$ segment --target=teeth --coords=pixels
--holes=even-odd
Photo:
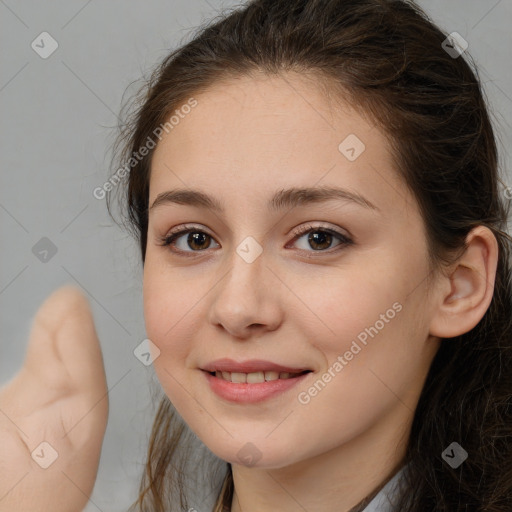
[[[262,383],[266,381],[271,381],[279,379],[288,379],[298,374],[292,374],[288,372],[262,371],[250,373],[228,372],[215,371],[216,377],[228,381],[235,383]]]
[[[231,372],[231,381],[235,383],[241,383],[246,382],[246,374],[241,373],[237,373],[233,372],[232,374]]]

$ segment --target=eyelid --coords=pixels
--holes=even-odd
[[[312,223],[308,223],[292,230],[295,236],[301,236],[306,233],[310,231],[316,230],[329,232],[334,235],[342,237],[348,240],[354,237],[347,232],[349,231],[345,230],[346,234],[340,232],[338,227],[333,228],[328,225],[318,224]]]
[[[213,235],[210,234],[207,229],[203,228],[201,225],[191,224],[183,224],[171,229],[164,237],[168,238],[174,234],[179,234],[186,231],[190,229],[195,229],[195,230],[204,232],[213,238]]]

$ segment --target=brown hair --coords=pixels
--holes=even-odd
[[[440,270],[464,251],[466,234],[474,227],[481,224],[492,230],[498,242],[499,256],[493,299],[481,322],[470,331],[441,345],[433,361],[416,409],[406,455],[405,489],[396,510],[412,512],[484,510],[488,512],[510,512],[512,505],[512,292],[509,236],[505,230],[510,206],[500,194],[497,147],[478,73],[467,52],[454,59],[441,47],[446,36],[415,3],[403,0],[253,0],[200,28],[191,41],[169,54],[153,73],[133,103],[135,107],[122,127],[113,153],[120,163],[127,162],[182,104],[223,80],[263,71],[272,76],[292,70],[313,78],[326,94],[349,96],[354,106],[370,118],[388,135],[397,171],[417,199],[425,223],[432,271]],[[153,428],[139,499],[133,506],[140,511],[163,512],[179,500],[181,507],[188,507],[176,448],[187,430],[167,398],[162,397]],[[132,165],[123,201],[127,208],[124,225],[138,238],[143,264],[145,259],[151,152]],[[225,473],[215,510],[229,510],[234,489],[230,464],[224,463]],[[455,440],[470,454],[461,466],[453,470],[441,457],[442,451]],[[176,495],[169,490],[176,484]]]

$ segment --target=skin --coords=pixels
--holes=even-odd
[[[0,389],[0,442],[2,457],[0,463],[0,512],[32,512],[56,510],[78,512],[83,510],[94,487],[108,414],[108,399],[105,373],[100,347],[88,302],[81,292],[73,286],[64,286],[50,295],[40,307],[33,321],[24,363],[17,375]],[[52,456],[56,451],[57,457],[53,460]],[[40,443],[48,443],[52,448]]]
[[[389,479],[402,464],[413,416],[429,367],[443,337],[452,337],[471,330],[483,316],[492,298],[497,258],[497,242],[488,228],[476,227],[468,237],[468,251],[444,274],[435,275],[429,291],[426,278],[429,273],[425,232],[417,203],[398,176],[391,157],[387,135],[351,108],[349,101],[329,102],[311,80],[289,73],[281,77],[253,77],[227,81],[195,97],[199,104],[160,141],[153,156],[150,183],[150,206],[159,194],[175,188],[194,188],[210,194],[225,205],[224,215],[198,206],[169,203],[150,208],[144,280],[144,310],[147,334],[160,352],[153,365],[163,388],[186,423],[214,454],[232,464],[235,486],[232,512],[318,510],[347,511]],[[222,356],[240,360],[256,358],[314,370],[300,386],[258,404],[231,404],[213,393],[199,367]],[[266,202],[280,188],[326,185],[343,187],[366,197],[379,211],[341,200],[299,206],[276,213],[267,209]],[[357,335],[377,322],[397,302],[402,308],[306,405],[298,402],[298,393],[309,389],[350,347]],[[354,243],[342,246],[337,238],[308,244],[308,235],[294,236],[297,227],[310,225],[333,229],[352,239]],[[187,244],[187,233],[176,240],[174,247],[161,245],[161,238],[186,223],[209,236]],[[367,147],[355,161],[349,161],[337,147],[350,134],[355,134]],[[238,255],[235,249],[249,235],[259,243],[263,252],[250,264]],[[260,456],[249,467],[236,455],[247,442],[256,446]]]
[[[144,310],[148,336],[161,352],[153,363],[163,388],[190,427],[215,454],[232,464],[235,486],[232,511],[253,512],[311,510],[346,511],[383,484],[401,464],[415,406],[440,338],[450,338],[471,330],[482,318],[492,299],[498,250],[492,231],[479,225],[468,234],[466,252],[442,274],[436,275],[430,290],[426,290],[427,261],[423,224],[415,203],[394,172],[385,135],[350,109],[350,104],[329,105],[312,84],[289,74],[286,79],[238,80],[198,96],[198,106],[157,146],[151,178],[150,205],[158,194],[177,186],[201,188],[226,203],[225,216],[184,205],[165,205],[151,210],[144,278]],[[16,376],[0,389],[0,512],[82,511],[93,489],[108,415],[107,387],[101,352],[89,306],[81,291],[67,285],[49,296],[34,317],[24,364]],[[198,367],[221,356],[236,359],[261,358],[314,370],[304,385],[254,406],[227,403],[212,393]],[[362,194],[379,208],[378,213],[341,201],[299,207],[277,214],[266,211],[265,202],[276,189],[320,184],[340,185]],[[374,325],[395,301],[403,307],[308,404],[299,403],[296,396],[324,374],[364,328]],[[156,239],[182,223],[198,223],[215,238],[205,253],[185,260],[159,244]],[[307,234],[299,240],[292,233],[297,226],[319,223],[353,236],[354,243],[334,252],[339,240],[308,245]],[[366,150],[352,163],[337,151],[337,145],[351,132],[366,143]],[[58,451],[58,459],[44,470],[30,456],[42,440],[48,442]],[[247,235],[258,241],[264,251],[250,265],[234,251]],[[254,443],[261,455],[249,467],[236,454],[248,442]],[[178,246],[187,252],[198,248],[186,246],[184,236]]]

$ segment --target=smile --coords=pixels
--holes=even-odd
[[[265,371],[254,372],[250,373],[217,371],[210,373],[211,375],[229,382],[238,383],[247,383],[252,384],[278,380],[279,379],[287,379],[294,378],[305,373],[309,373],[307,369],[306,371],[294,373],[287,372]]]
[[[242,373],[234,372],[211,372],[200,370],[207,380],[211,390],[219,397],[230,402],[241,403],[255,403],[263,401],[289,390],[304,380],[312,372],[309,370],[294,374],[287,372],[282,372],[278,373],[273,371],[265,372]]]

